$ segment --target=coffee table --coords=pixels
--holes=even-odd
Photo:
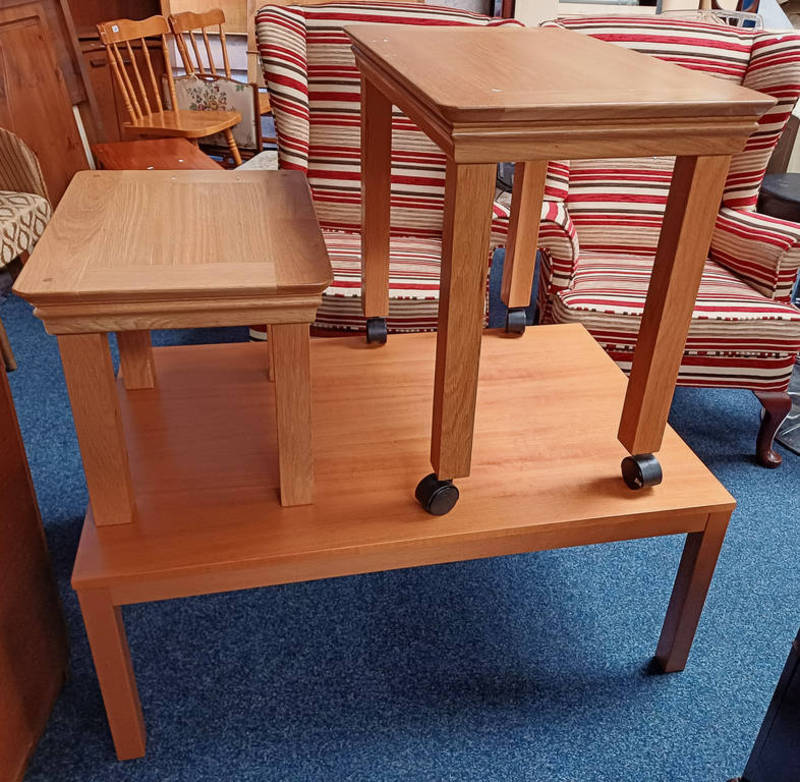
[[[309,363],[309,330],[332,272],[305,178],[299,172],[153,171],[86,171],[75,175],[36,249],[16,281],[15,292],[32,303],[49,333],[57,334],[95,522],[99,526],[129,524],[136,518],[136,504],[107,335],[116,331],[122,375],[126,389],[155,389],[157,382],[149,329],[270,323],[276,395],[282,505],[311,503],[313,489]]]
[[[470,475],[492,203],[497,162],[518,161],[503,287],[503,300],[518,315],[529,302],[547,160],[676,155],[677,160],[617,437],[630,454],[621,463],[626,484],[635,489],[656,485],[663,477],[658,459],[690,320],[732,153],[741,151],[761,116],[776,99],[737,85],[564,29],[425,27],[402,25],[360,25],[347,28],[362,77],[362,135],[370,141],[362,147],[362,251],[364,315],[374,323],[388,315],[388,279],[392,104],[403,110],[447,155],[444,228],[431,451],[432,473],[417,484],[418,498],[431,513],[448,513],[459,497],[452,480]]]
[[[581,326],[544,326],[515,340],[498,331],[485,334],[476,416],[475,469],[460,504],[447,516],[431,518],[414,500],[408,481],[427,464],[435,334],[401,335],[376,352],[358,337],[311,340],[315,499],[312,505],[281,508],[274,496],[279,482],[272,384],[264,382],[263,346],[255,343],[158,348],[153,351],[159,388],[152,391],[127,390],[118,380],[119,405],[139,514],[132,524],[98,527],[91,509],[86,517],[73,573],[117,754],[121,759],[139,757],[146,751],[144,720],[122,617],[123,605],[376,571],[669,534],[688,534],[656,654],[659,669],[674,672],[684,668],[734,500],[669,427],[660,458],[674,479],[634,497],[616,476],[623,448],[613,437],[625,393],[625,377]],[[565,426],[562,409],[582,409],[581,426]],[[565,451],[574,455],[568,464],[557,456]],[[259,625],[252,632],[274,632]]]

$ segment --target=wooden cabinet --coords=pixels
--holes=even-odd
[[[0,725],[0,782],[15,782],[22,779],[25,765],[46,722],[65,675],[67,663],[66,632],[51,571],[38,509],[5,372],[0,368],[0,530]]]
[[[0,124],[18,134],[33,150],[39,159],[51,199],[57,202],[75,171],[87,168],[88,163],[73,108],[78,108],[90,141],[97,139],[94,121],[93,96],[86,86],[68,11],[56,0],[34,0],[27,2],[0,0]]]

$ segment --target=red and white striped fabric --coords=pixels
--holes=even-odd
[[[544,24],[556,25],[749,86],[778,98],[778,103],[762,119],[743,151],[733,157],[679,376],[679,384],[781,390],[787,387],[795,356],[800,348],[800,312],[789,303],[791,288],[800,266],[800,225],[759,215],[754,210],[767,162],[800,93],[800,34],[756,32],[730,26],[671,18],[613,17],[567,17]],[[571,254],[562,237],[554,244],[544,230],[540,242],[545,254],[538,297],[543,322],[582,322],[622,367],[629,368],[672,175],[673,157],[561,161],[550,164],[547,196],[564,209],[563,225],[575,234]]]
[[[361,151],[360,124],[360,77],[344,27],[366,23],[429,25],[491,25],[499,23],[488,17],[456,9],[411,3],[339,3],[311,6],[264,6],[255,17],[259,52],[275,118],[281,168],[300,169],[307,174],[318,219],[322,225],[333,268],[334,282],[324,295],[316,324],[317,328],[358,329],[365,327],[360,305]],[[406,116],[394,108],[392,142],[392,186],[389,331],[433,330],[437,322],[446,157]],[[508,228],[507,212],[496,204],[493,225],[493,247],[505,241]]]

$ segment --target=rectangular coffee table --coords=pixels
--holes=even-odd
[[[515,340],[492,331],[485,334],[477,408],[473,477],[464,480],[464,497],[449,515],[432,518],[415,502],[410,484],[428,461],[432,365],[437,341],[433,334],[399,335],[377,352],[357,337],[312,340],[315,496],[313,505],[283,508],[274,499],[278,483],[272,385],[264,382],[263,346],[251,343],[154,349],[158,389],[141,392],[117,384],[138,515],[132,524],[98,527],[91,511],[87,515],[73,572],[118,757],[131,758],[145,754],[144,721],[122,617],[122,605],[421,565],[669,534],[688,534],[655,658],[665,672],[684,668],[734,500],[671,429],[666,430],[661,460],[674,479],[634,498],[617,477],[623,447],[613,438],[625,392],[626,378],[581,326],[544,326]],[[563,410],[580,411],[580,427],[565,422]]]

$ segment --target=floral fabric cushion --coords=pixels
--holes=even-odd
[[[239,149],[257,149],[256,121],[261,121],[256,116],[253,85],[224,78],[204,79],[195,74],[174,79],[178,104],[178,109],[197,111],[238,111],[242,117],[242,121],[231,129]],[[205,138],[204,142],[226,147],[227,143],[223,134],[219,133]]]

